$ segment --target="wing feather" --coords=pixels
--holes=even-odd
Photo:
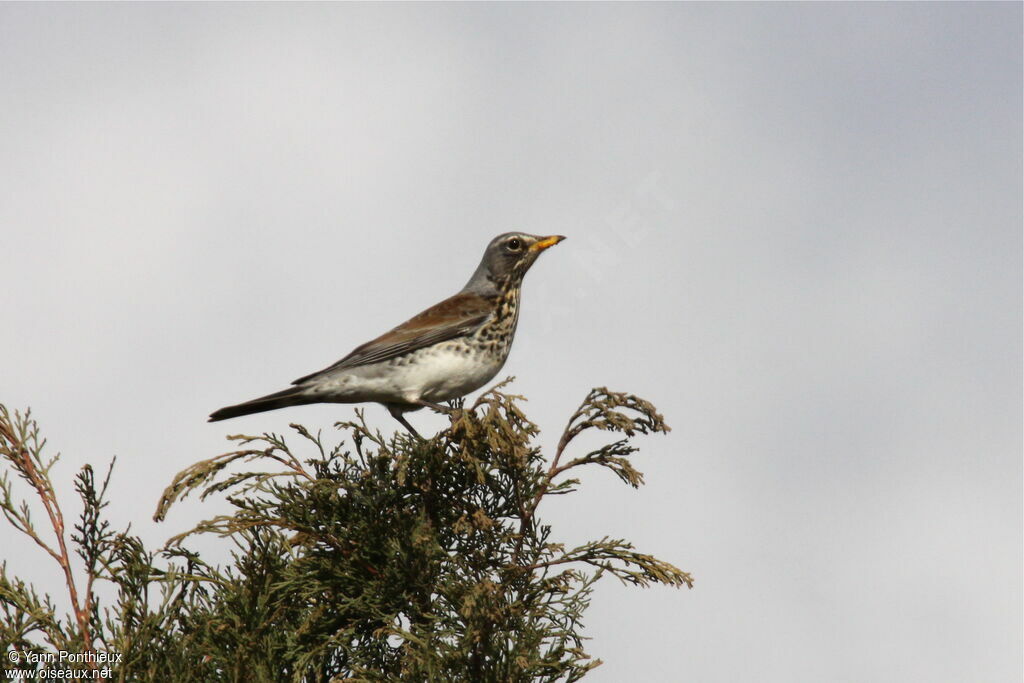
[[[471,333],[485,321],[493,309],[491,302],[486,298],[475,294],[459,293],[426,310],[381,336],[358,347],[346,356],[328,367],[295,380],[292,384],[300,384],[335,371],[381,362],[424,347]]]

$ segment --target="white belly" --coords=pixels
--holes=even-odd
[[[397,388],[404,388],[406,399],[440,402],[463,396],[481,387],[493,378],[505,363],[503,358],[499,363],[485,355],[466,351],[464,345],[455,342],[417,352],[415,361],[402,365],[391,380]]]
[[[310,388],[321,400],[343,402],[413,402],[421,400],[436,403],[463,396],[483,386],[496,375],[504,364],[505,357],[497,358],[489,354],[475,352],[463,343],[454,341],[419,350],[408,355],[374,364],[344,370],[333,376],[324,378]]]

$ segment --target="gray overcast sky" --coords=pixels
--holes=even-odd
[[[603,474],[545,513],[567,541],[619,535],[695,574],[693,591],[600,586],[587,620],[591,652],[605,660],[593,681],[1020,681],[1022,646],[1021,260],[1022,256],[1022,4],[5,4],[0,5],[0,262],[5,332],[0,338],[0,401],[34,410],[53,449],[65,453],[58,479],[67,494],[76,468],[119,455],[111,515],[155,544],[219,508],[216,503],[183,507],[162,526],[150,521],[158,494],[178,470],[225,449],[224,434],[285,429],[289,420],[327,427],[351,407],[307,407],[208,425],[210,410],[283,387],[463,286],[492,235],[512,229],[569,235],[527,277],[518,338],[507,367],[549,447],[573,408],[592,385],[630,391],[656,402],[675,431],[643,442],[636,461],[649,483],[637,493]],[[2,527],[0,556],[49,591],[60,587],[56,569]],[[441,427],[441,418],[417,412],[410,419],[423,430]],[[370,418],[391,429],[390,417],[374,406]]]

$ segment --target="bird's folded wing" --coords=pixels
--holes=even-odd
[[[383,335],[356,348],[351,353],[327,368],[295,380],[292,384],[299,384],[335,371],[384,361],[408,353],[417,349],[471,333],[484,322],[493,309],[490,302],[483,297],[473,294],[459,293],[424,311]]]

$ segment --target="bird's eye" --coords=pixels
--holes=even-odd
[[[522,241],[517,238],[513,238],[507,241],[507,248],[511,251],[519,251],[522,246]]]

